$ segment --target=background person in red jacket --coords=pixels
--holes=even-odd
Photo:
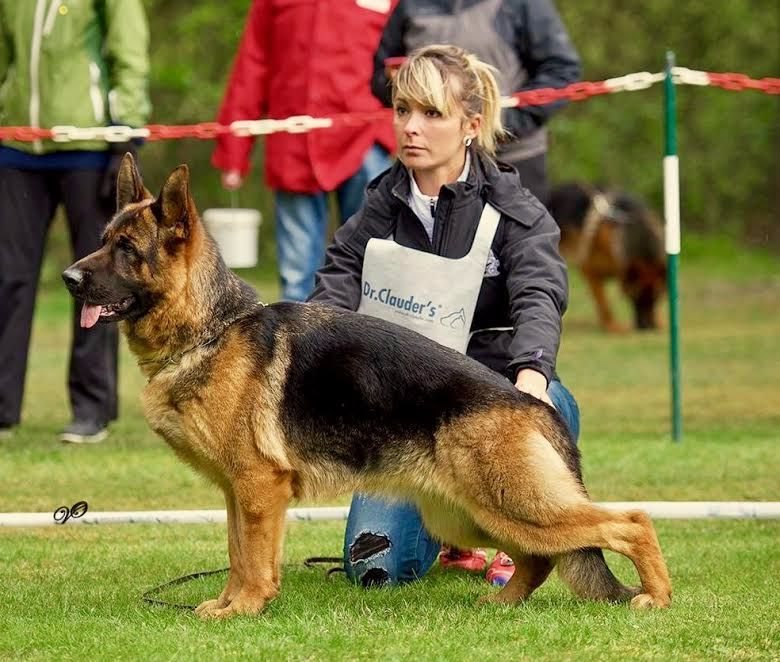
[[[383,107],[370,91],[374,52],[395,0],[300,0],[293,3],[282,0],[254,0],[218,116],[219,123],[262,118],[280,119],[297,115],[325,117],[348,112],[378,111]],[[274,191],[277,251],[283,300],[305,300],[314,287],[314,274],[324,261],[328,221],[327,192],[336,191],[342,222],[359,210],[367,183],[390,165],[389,153],[395,149],[390,119],[386,122],[375,122],[353,127],[316,130],[300,134],[274,133],[266,138],[265,168],[266,184]],[[219,138],[211,163],[222,172],[222,185],[229,190],[240,188],[248,171],[254,138],[226,135]]]

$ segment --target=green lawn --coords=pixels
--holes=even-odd
[[[198,570],[224,566],[224,526],[78,526],[0,532],[0,552],[6,561],[0,571],[5,597],[0,607],[0,657],[67,660],[98,659],[145,659],[444,660],[630,660],[777,659],[780,634],[777,617],[776,581],[780,568],[777,551],[778,524],[758,521],[722,523],[696,522],[659,522],[659,533],[671,570],[676,594],[672,608],[662,612],[633,612],[626,607],[579,602],[554,577],[522,607],[474,606],[478,597],[491,590],[480,577],[436,570],[419,583],[401,588],[367,591],[350,586],[341,575],[326,580],[321,569],[305,569],[300,562],[311,552],[338,553],[341,525],[332,522],[290,524],[283,592],[260,617],[204,623],[191,613],[144,605],[140,593],[167,579]],[[164,597],[193,603],[217,594],[222,577],[199,580]],[[633,577],[624,560],[609,556],[620,576]]]
[[[627,608],[581,603],[552,580],[523,608],[473,607],[476,597],[491,589],[477,578],[436,571],[419,584],[396,590],[363,591],[299,565],[308,554],[339,554],[343,523],[297,523],[289,527],[284,590],[261,618],[203,624],[190,614],[143,605],[139,596],[144,590],[181,574],[226,565],[224,526],[74,526],[0,531],[1,577],[5,598],[0,605],[0,657],[61,659],[278,658],[303,659],[467,659],[479,656],[488,659],[780,659],[779,611],[774,586],[780,573],[780,522],[659,521],[660,540],[670,565],[675,591],[673,608],[663,613],[632,613]],[[667,333],[606,336],[596,328],[591,303],[575,273],[558,372],[580,401],[585,479],[596,500],[780,500],[780,353],[780,260],[762,253],[735,249],[725,241],[688,238],[683,244],[681,303],[684,442],[670,443]],[[69,301],[54,277],[45,279],[38,306],[22,425],[11,439],[0,441],[0,511],[53,511],[57,506],[85,499],[92,510],[113,510],[222,507],[219,494],[181,464],[143,422],[137,398],[144,382],[126,350],[121,357],[121,414],[107,442],[93,447],[62,446],[55,435],[68,418],[65,377]],[[219,579],[211,578],[170,594],[196,602],[218,592]],[[268,271],[254,270],[247,274],[268,301],[279,291]],[[609,558],[628,581],[634,574],[622,558]]]

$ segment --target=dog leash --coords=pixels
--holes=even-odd
[[[229,321],[219,333],[199,343],[165,358],[159,359],[141,359],[136,362],[139,367],[155,364],[160,365],[157,369],[152,371],[146,381],[149,382],[160,372],[167,367],[179,364],[185,355],[196,350],[206,348],[219,340],[224,329],[247,316],[253,312],[252,310]],[[254,304],[262,308],[269,305],[259,300]]]
[[[602,221],[607,218],[611,207],[611,202],[603,193],[594,190],[591,195],[591,201],[586,214],[583,224],[583,228],[580,241],[573,262],[579,266],[583,265],[589,256],[591,248],[596,232]]]
[[[193,573],[179,577],[155,587],[143,593],[142,598],[144,602],[157,606],[162,606],[171,607],[184,610],[194,611],[197,605],[188,605],[166,601],[152,596],[157,595],[165,589],[174,586],[183,584],[202,577],[228,572],[231,569],[228,567],[223,569],[204,571]]]
[[[317,564],[326,563],[343,563],[343,557],[312,556],[303,561],[305,567],[312,568]],[[342,564],[341,566],[332,567],[326,571],[326,577],[331,577],[333,574],[346,572]]]
[[[205,348],[214,343],[219,339],[218,335],[182,351],[161,359],[141,359],[137,361],[139,367],[147,365],[157,364],[160,366],[149,375],[148,381],[151,381],[157,374],[170,365],[175,365],[179,364],[185,355],[195,350]]]
[[[183,610],[192,611],[196,609],[197,605],[182,604],[168,601],[155,597],[166,589],[175,586],[181,585],[196,579],[217,574],[228,572],[231,568],[228,567],[220,569],[196,572],[179,577],[159,585],[147,591],[142,594],[142,600],[148,604],[159,606],[170,607]],[[303,563],[306,568],[313,568],[316,564],[325,563],[338,563],[344,560],[340,557],[313,556],[305,559]],[[334,573],[345,572],[344,567],[338,566],[327,570],[326,576],[331,577]]]

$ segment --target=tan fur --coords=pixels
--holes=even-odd
[[[410,498],[416,502],[431,534],[452,543],[501,547],[521,560],[517,578],[490,600],[513,602],[526,598],[550,572],[554,556],[585,547],[601,547],[627,555],[636,564],[645,591],[633,601],[635,606],[668,606],[670,591],[665,567],[650,520],[642,514],[615,514],[590,504],[581,487],[530,416],[514,410],[499,410],[454,421],[438,430],[436,465],[421,456],[409,455],[400,470],[377,477],[354,475],[345,469],[323,464],[316,465],[288,453],[276,418],[280,387],[288,354],[282,350],[260,380],[250,374],[243,351],[229,340],[213,370],[207,396],[177,409],[171,402],[177,372],[187,372],[196,354],[176,367],[163,370],[152,379],[143,396],[147,416],[151,424],[187,462],[222,486],[226,494],[231,572],[222,596],[199,607],[198,613],[206,618],[256,612],[278,593],[285,510],[293,496],[322,497],[359,489],[379,492],[393,498]]]
[[[273,356],[259,370],[249,338],[228,324],[215,340],[204,341],[196,332],[209,316],[206,272],[214,261],[186,185],[186,168],[178,168],[163,188],[163,207],[173,214],[171,222],[159,230],[186,241],[185,250],[170,255],[160,252],[162,278],[153,279],[142,269],[133,275],[162,297],[163,303],[135,322],[122,326],[148,380],[142,398],[145,417],[181,458],[222,488],[226,502],[230,575],[220,597],[201,603],[196,612],[205,619],[258,613],[279,591],[285,512],[292,498],[313,498],[364,490],[415,501],[431,534],[454,544],[495,546],[508,551],[520,563],[512,581],[491,600],[513,602],[525,599],[546,578],[558,556],[593,546],[610,549],[630,557],[639,572],[644,592],[633,600],[634,607],[667,606],[672,595],[667,572],[650,519],[642,513],[613,513],[592,505],[578,480],[554,448],[552,420],[542,407],[510,408],[506,405],[448,421],[435,432],[435,454],[412,450],[396,459],[392,467],[376,473],[361,473],[340,464],[298,456],[287,441],[280,419],[286,376],[292,361],[289,339],[299,332],[294,328],[278,329]],[[106,237],[110,245],[123,232],[134,232],[141,246],[153,220],[147,200],[138,204],[134,220]],[[127,156],[120,177],[120,194],[135,200],[148,196]],[[105,259],[110,246],[76,264],[91,267]],[[329,313],[313,306],[302,313],[323,320]],[[176,223],[182,212],[181,199],[186,201],[189,228]],[[180,194],[169,200],[164,196],[170,189]],[[426,448],[426,444],[409,443],[409,449]]]
[[[635,283],[627,281],[624,277],[629,267],[637,272],[636,281],[646,285],[652,283],[661,292],[664,286],[664,266],[661,255],[651,259],[638,259],[624,251],[624,233],[629,231],[623,226],[598,216],[596,227],[591,229],[592,235],[585,236],[584,230],[568,224],[561,232],[560,252],[570,266],[579,269],[587,285],[594,303],[601,327],[609,333],[625,333],[629,327],[617,321],[606,290],[607,283],[612,280],[619,281],[624,294],[632,301],[640,290],[635,291]],[[658,245],[663,246],[662,226],[656,216],[650,212],[645,219],[647,232],[654,236]],[[658,311],[654,309],[652,316],[652,328],[659,328]]]
[[[576,265],[580,270],[587,284],[594,302],[601,326],[606,332],[617,333],[627,332],[628,328],[616,320],[605,289],[606,281],[620,277],[625,267],[624,261],[615,249],[614,227],[605,221],[596,229],[589,249],[582,262]],[[560,248],[561,253],[570,264],[574,264],[574,258],[579,255],[582,240],[581,233],[573,229],[568,229],[561,241]]]

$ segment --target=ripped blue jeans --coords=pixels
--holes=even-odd
[[[404,502],[390,502],[364,494],[356,494],[353,498],[347,522],[344,545],[344,566],[347,576],[353,581],[367,587],[400,584],[420,578],[432,567],[440,550],[440,543],[428,534],[414,505]],[[580,423],[577,403],[569,391],[558,381],[551,381],[548,387],[548,395],[567,425],[576,445],[579,435]]]
[[[308,194],[294,192],[278,191],[274,194],[275,204],[275,231],[279,272],[282,287],[281,298],[287,301],[305,301],[314,288],[316,271],[324,264],[329,220],[328,193],[322,192]],[[375,143],[368,151],[360,168],[336,189],[336,193],[342,224],[358,211],[363,204],[366,187],[377,176],[392,165],[391,158],[383,147]]]

